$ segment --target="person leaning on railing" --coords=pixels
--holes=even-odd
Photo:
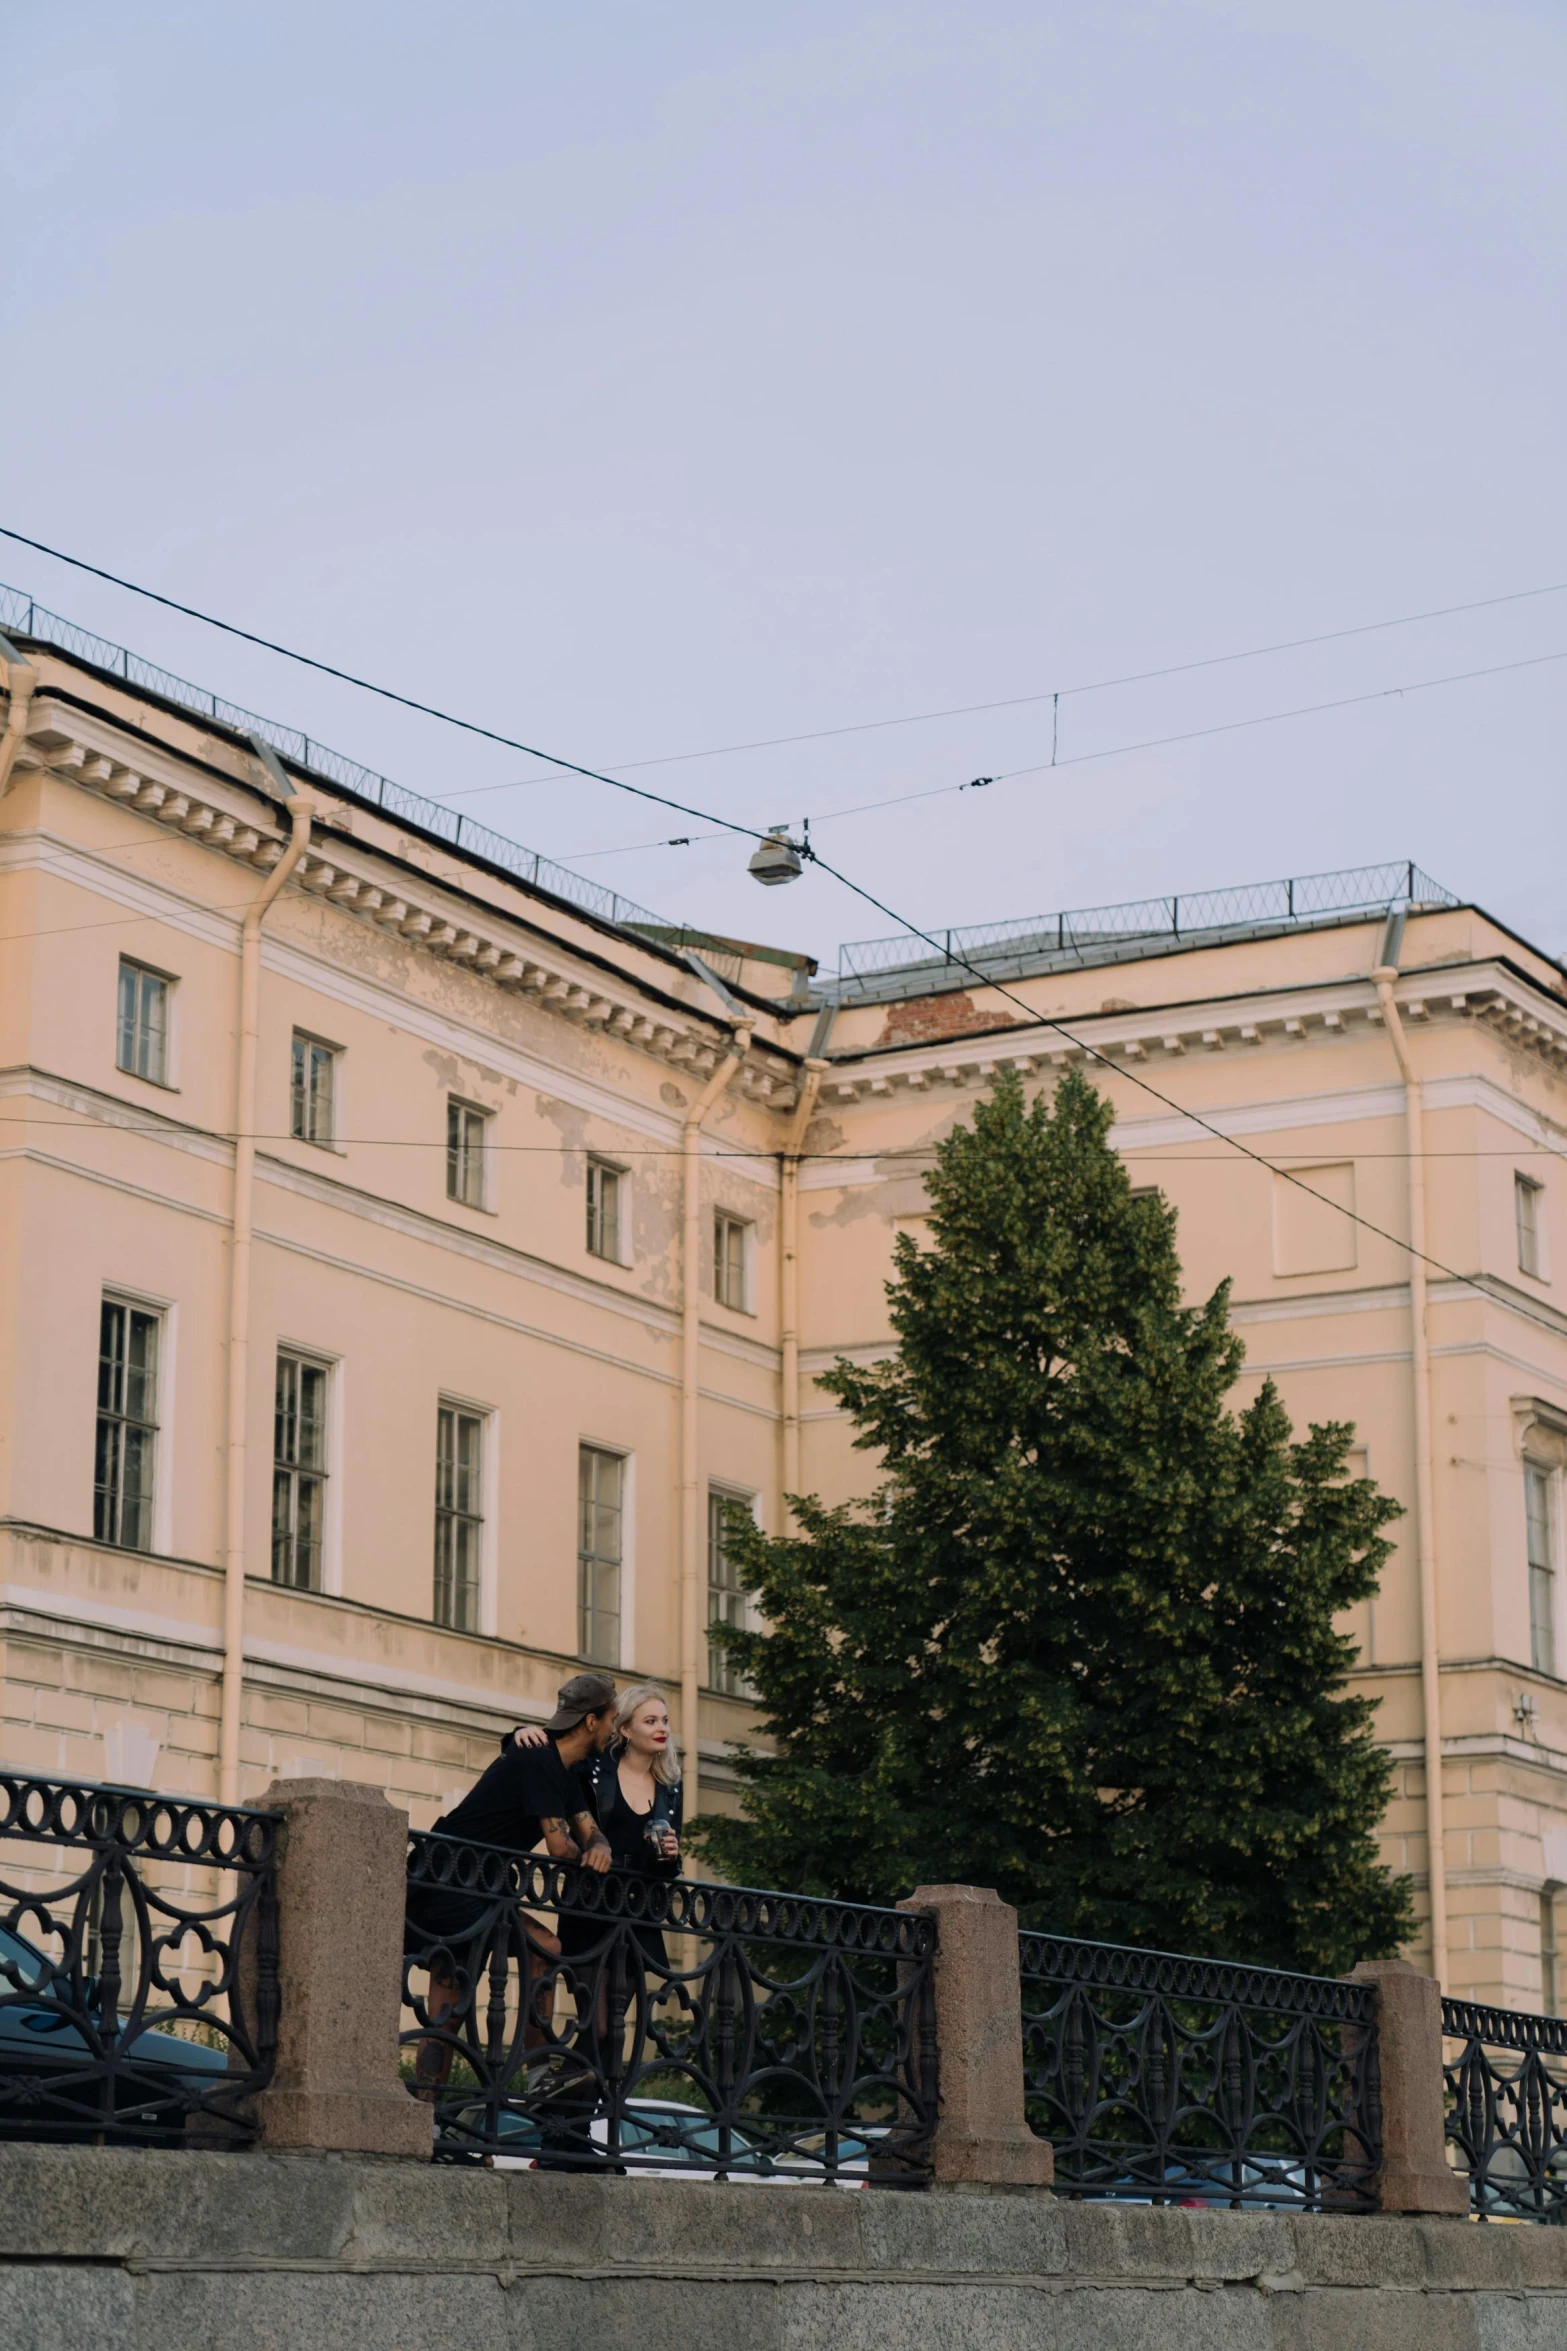
[[[681,1867],[682,1792],[680,1759],[663,1693],[651,1684],[636,1684],[621,1693],[615,1706],[612,1739],[585,1766],[598,1828],[609,1848],[613,1866],[640,1875],[674,1879]],[[567,1956],[590,1949],[603,1931],[595,1918],[576,1920],[563,1913],[560,1921],[562,1948]],[[662,1931],[640,1923],[634,1931],[650,1965],[661,1970],[668,1965]],[[536,1754],[548,1736],[548,1727],[522,1726],[508,1734],[502,1749]]]
[[[600,1874],[610,1869],[613,1852],[598,1820],[587,1768],[608,1748],[616,1732],[616,1684],[608,1674],[589,1672],[575,1675],[559,1688],[557,1712],[521,1746],[508,1734],[500,1754],[461,1801],[434,1823],[433,1833],[519,1853],[531,1852],[542,1840],[551,1858],[576,1862]],[[447,1889],[420,1887],[409,1891],[405,1953],[429,1966],[427,2017],[432,2028],[441,2025],[461,1996],[453,1952],[482,1928],[489,1913],[485,1901]],[[454,2044],[433,2035],[419,2042],[415,2064],[416,2094],[433,2099],[451,2073]],[[555,1938],[531,1922],[527,1930],[530,1981],[543,1971],[540,1963],[555,1955]]]

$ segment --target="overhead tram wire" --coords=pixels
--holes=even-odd
[[[1060,704],[1062,700],[1357,638],[1370,634],[1567,593],[1567,581],[1545,585],[1305,636],[1103,679],[1011,697],[715,747],[619,763],[614,773],[591,769],[528,746],[284,646],[117,575],[1,524],[0,535],[82,572],[334,678],[490,740],[546,761],[548,774],[563,769],[631,791],[638,796],[687,814],[701,814],[685,805],[622,783],[624,774],[648,768],[831,739],[951,718],[1052,703],[1052,759],[1040,767],[1076,763],[1054,757]],[[514,789],[541,778],[522,777],[506,783],[459,789],[443,796],[449,800]],[[1207,729],[1121,749],[1157,748],[1161,743],[1195,739]],[[1348,706],[1344,703],[1324,703],[1296,712],[1268,714],[1272,717],[1303,715],[1310,711]],[[707,819],[725,830],[751,831],[722,818]],[[1388,693],[1424,690],[1422,685],[1382,690]],[[1467,678],[1499,673],[1491,669],[1462,673]],[[1241,726],[1270,722],[1266,719],[1233,722]],[[1106,752],[1077,756],[1087,758],[1118,755]],[[1007,775],[1031,773],[1040,769],[1019,769]],[[900,803],[864,803],[867,808]],[[859,807],[833,814],[861,813]],[[1454,679],[1422,682],[1439,685]],[[1380,698],[1374,695],[1347,700]]]
[[[1060,701],[1352,639],[1387,630],[1567,593],[1567,581],[1410,614],[1108,678],[1017,696],[920,712],[614,764],[617,774],[779,748],[967,716],[1051,703],[1057,720]],[[508,783],[466,788],[447,796],[455,798],[516,789],[546,777],[523,776]]]
[[[826,861],[806,842],[794,845],[798,853],[912,938],[917,939],[1022,1011],[1030,1025],[1050,1029],[1073,1049],[1134,1086],[1232,1151],[1237,1152],[1443,1276],[1483,1296],[1490,1295],[1476,1277],[1465,1275],[1305,1183],[1293,1171],[1280,1166],[1165,1093],[1142,1074],[1119,1063],[1031,1005],[957,951],[953,952]],[[33,540],[0,524],[0,533],[140,597],[316,671],[469,733],[516,749],[640,799],[650,800],[747,838],[761,840],[769,836],[706,811],[675,802],[615,776],[545,752],[268,639]],[[1526,1318],[1554,1331],[1557,1327],[1519,1301],[1514,1305]]]
[[[1169,747],[1311,715],[1322,714],[1567,660],[1567,648],[1551,653],[1282,710],[1176,733],[1059,757],[954,784],[932,786],[863,803],[813,812],[804,822],[815,825],[943,797],[951,797],[1014,780],[1165,747]],[[586,857],[636,853],[654,848],[693,845],[689,839],[628,844],[622,848],[579,852],[561,862],[580,862]],[[715,839],[716,834],[701,834],[691,840]]]
[[[259,635],[35,540],[0,523],[0,534],[144,599],[317,672],[469,734],[546,762],[550,768],[596,781],[758,842],[768,837],[765,832],[704,811],[529,744]]]

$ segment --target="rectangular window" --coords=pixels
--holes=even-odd
[[[1531,1658],[1535,1669],[1554,1675],[1557,1670],[1554,1619],[1555,1539],[1553,1473],[1537,1464],[1525,1463],[1527,1546],[1529,1582]]]
[[[272,1577],[275,1582],[306,1590],[321,1590],[327,1467],[326,1448],[327,1366],[280,1350],[276,1366],[272,1544]]]
[[[746,1257],[748,1227],[744,1222],[722,1211],[716,1211],[714,1219],[714,1296],[718,1303],[742,1311],[747,1308]]]
[[[624,1171],[604,1162],[590,1159],[587,1171],[587,1247],[590,1253],[617,1263],[623,1262],[622,1237]]]
[[[488,1114],[452,1096],[448,1101],[447,1124],[447,1194],[450,1199],[477,1208],[485,1206],[486,1137]]]
[[[1525,1274],[1542,1279],[1544,1272],[1542,1214],[1544,1186],[1538,1182],[1520,1173],[1515,1175],[1514,1189],[1518,1266]]]
[[[583,1657],[608,1666],[619,1665],[625,1466],[624,1456],[585,1444],[579,1448],[579,1549],[578,1558],[579,1650]]]
[[[321,1145],[332,1145],[334,1138],[335,1049],[296,1030],[292,1040],[291,1090],[291,1135],[297,1139]]]
[[[1542,1889],[1540,1898],[1541,2006],[1543,2014],[1554,2017],[1559,2014],[1559,1958],[1557,1934],[1557,1890],[1553,1885]]]
[[[152,1548],[153,1487],[157,1432],[158,1315],[122,1302],[106,1298],[101,1304],[94,1489],[94,1534],[97,1541],[144,1552]]]
[[[1290,1172],[1276,1172],[1273,1186],[1274,1272],[1282,1277],[1352,1268],[1358,1263],[1354,1164],[1350,1163],[1300,1165]]]
[[[466,1632],[478,1631],[482,1534],[482,1452],[484,1431],[483,1416],[443,1403],[438,1410],[438,1427],[434,1551],[434,1615],[437,1623]]]
[[[167,979],[122,957],[119,968],[117,1040],[116,1061],[121,1070],[159,1084],[167,1084],[168,1015],[170,987]]]
[[[708,1490],[707,1565],[708,1597],[707,1621],[710,1625],[723,1624],[744,1630],[748,1623],[747,1595],[728,1543],[728,1514],[737,1506],[746,1507],[745,1498],[716,1489]],[[750,1695],[749,1686],[737,1665],[720,1648],[709,1644],[708,1686],[717,1691],[733,1695]]]

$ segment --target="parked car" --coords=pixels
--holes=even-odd
[[[79,2142],[90,2140],[178,2146],[186,2143],[185,2121],[191,2102],[214,2092],[229,2071],[227,2053],[157,2028],[148,2029],[117,2054],[112,2074],[112,2120],[106,2120],[103,2093],[106,2062],[89,2035],[48,1994],[49,1963],[35,1946],[12,1930],[0,1928],[0,2138]],[[38,1999],[25,1996],[38,1987]]]
[[[620,2127],[619,2152],[639,2176],[696,2180],[711,2179],[721,2166],[725,2177],[746,2184],[784,2186],[823,2181],[825,2142],[820,2132],[813,2136],[822,2153],[813,2153],[810,2138],[797,2150],[774,2156],[739,2129],[731,2129],[726,2150],[718,2125],[707,2110],[673,2100],[629,2099]],[[536,2117],[508,2110],[498,2116],[499,2147],[492,2157],[497,2168],[536,2168],[542,2155],[549,2160],[544,2134]],[[839,2139],[841,2185],[856,2188],[865,2185],[872,2132],[868,2128],[863,2137]],[[601,2115],[586,2125],[592,2146],[609,2158],[609,2125]],[[482,2126],[483,2110],[475,2107],[458,2121],[476,2132]]]

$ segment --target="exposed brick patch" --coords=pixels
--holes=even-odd
[[[914,999],[890,1006],[879,1043],[883,1045],[910,1043],[952,1037],[1006,1025],[1023,1025],[1021,1016],[989,1009],[979,1011],[968,993],[959,991]]]

